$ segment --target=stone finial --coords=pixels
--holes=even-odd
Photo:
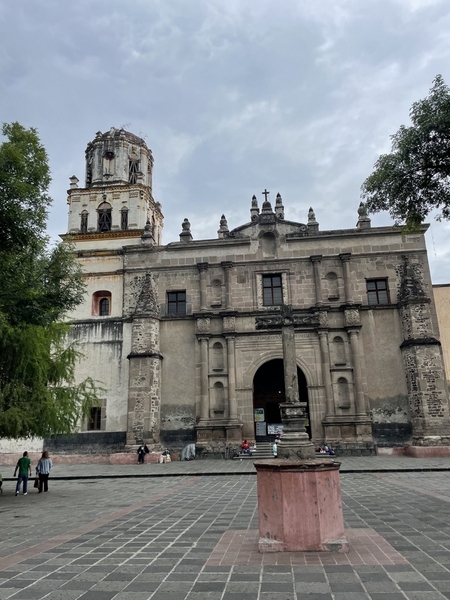
[[[315,215],[315,213],[312,207],[310,207],[308,213],[308,224],[315,224],[317,223]]]
[[[218,238],[224,238],[229,231],[227,221],[224,214],[223,214],[220,220],[220,226],[218,232]]]
[[[280,219],[284,219],[284,207],[282,202],[282,198],[280,194],[281,193],[277,193],[276,199],[275,210],[276,216]]]
[[[257,199],[255,195],[253,195],[251,203],[251,220],[253,221],[257,221],[259,216],[259,210],[258,203]]]
[[[70,189],[73,189],[78,188],[78,184],[79,180],[74,174],[73,176],[69,178],[70,182]]]
[[[359,229],[363,229],[370,228],[371,226],[371,220],[368,216],[367,209],[366,205],[362,202],[360,202],[358,209],[358,220],[356,226]]]
[[[153,233],[153,227],[149,219],[147,219],[146,225],[145,225],[143,233],[141,237],[143,243],[149,244],[153,242],[154,242]]]
[[[265,200],[262,205],[262,212],[264,213],[273,212],[272,210],[272,206],[269,200]]]
[[[193,238],[191,232],[191,225],[188,219],[186,218],[185,218],[182,224],[182,231],[180,234],[180,241],[183,242],[189,242],[193,240]]]
[[[315,212],[314,211],[312,207],[310,207],[308,213],[308,224],[307,222],[308,233],[318,233],[319,229],[319,224],[316,220]]]
[[[266,188],[262,194],[264,195],[265,199],[262,205],[262,211],[263,213],[267,213],[272,212],[272,207],[270,201],[268,200],[268,196],[270,193]]]

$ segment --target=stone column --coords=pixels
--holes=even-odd
[[[236,421],[238,417],[237,410],[236,385],[235,358],[235,336],[227,336],[228,366],[228,382],[229,404],[229,421]]]
[[[282,339],[285,388],[285,402],[279,404],[283,423],[283,434],[279,446],[279,458],[305,459],[314,457],[314,448],[305,430],[305,412],[306,402],[300,402],[299,398],[295,341],[294,321],[291,308],[286,306],[283,308],[282,325]]]
[[[309,256],[313,266],[314,280],[316,301],[316,305],[320,306],[323,302],[322,294],[321,277],[321,271],[320,267],[322,256],[320,255]]]
[[[201,404],[200,417],[201,421],[208,421],[210,416],[209,413],[210,408],[209,405],[208,372],[208,337],[199,337],[201,358],[201,366],[200,389]]]
[[[224,269],[225,285],[225,310],[232,310],[232,305],[231,282],[231,270],[233,263],[229,261],[220,263]]]
[[[330,368],[329,348],[328,339],[328,332],[320,329],[318,332],[321,355],[322,374],[324,383],[326,400],[326,417],[334,415],[334,407],[332,386]]]
[[[351,253],[339,254],[343,269],[344,287],[345,299],[345,303],[349,304],[353,302],[352,298],[351,287],[350,261],[351,257]]]
[[[300,403],[298,388],[297,368],[295,346],[295,333],[294,326],[282,326],[282,338],[283,356],[284,368],[285,390],[285,396],[286,402],[295,403]]]
[[[350,329],[348,331],[352,356],[352,360],[354,371],[354,379],[355,401],[357,415],[366,416],[367,413],[364,392],[362,384],[362,372],[360,351],[359,344],[359,330],[355,329]]]
[[[207,307],[207,287],[206,276],[208,269],[208,263],[197,263],[197,267],[200,274],[200,311],[204,311],[208,310]]]

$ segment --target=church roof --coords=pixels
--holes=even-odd
[[[134,144],[146,146],[145,140],[126,130],[122,128],[118,129],[111,127],[107,132],[103,133],[99,131],[96,135],[96,139],[125,139]]]

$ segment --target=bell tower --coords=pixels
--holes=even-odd
[[[162,243],[163,216],[160,204],[153,199],[152,191],[153,155],[143,139],[125,130],[112,127],[107,133],[97,132],[95,138],[87,146],[85,154],[86,167],[84,187],[79,187],[79,179],[73,175],[70,179],[70,187],[68,194],[69,213],[68,234],[81,241],[98,241],[102,239],[117,240],[119,245],[137,242],[136,238],[141,237],[144,233],[148,241],[149,231],[153,241],[157,246]]]

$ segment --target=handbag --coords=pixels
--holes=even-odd
[[[37,478],[36,477],[34,483],[33,487],[35,488],[39,488],[39,479]]]

